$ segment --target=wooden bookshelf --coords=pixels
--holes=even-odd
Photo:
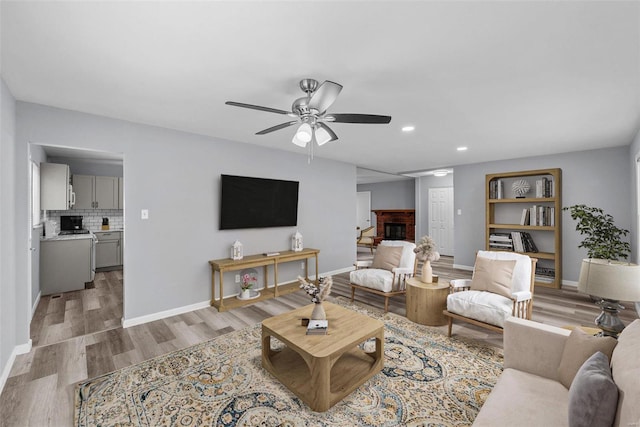
[[[499,250],[490,246],[490,236],[497,233],[508,234],[515,232],[528,232],[538,248],[539,252],[520,252],[539,259],[538,266],[544,268],[556,270],[553,279],[537,275],[535,285],[545,287],[560,288],[562,279],[562,174],[559,168],[486,174],[486,237],[485,246],[486,250]],[[521,216],[523,209],[530,209],[533,206],[546,208],[549,215],[545,216],[546,223],[542,225],[521,224]],[[514,182],[523,179],[529,182],[531,188],[525,197],[517,197],[511,187]],[[552,194],[544,194],[544,189],[541,197],[536,197],[536,181],[544,179],[551,180],[550,189]],[[497,181],[501,181],[501,192],[497,198]]]

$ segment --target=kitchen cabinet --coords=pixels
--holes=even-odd
[[[93,233],[97,236],[96,249],[96,268],[100,268],[118,266],[122,265],[122,253],[121,249],[122,233],[119,231],[97,231]]]
[[[73,174],[73,184],[76,197],[76,202],[73,209],[119,209],[119,181],[118,177],[79,175]]]
[[[40,284],[42,295],[47,295],[84,289],[85,283],[93,281],[93,257],[94,243],[93,236],[88,235],[81,237],[65,238],[59,237],[40,240]]]
[[[70,183],[70,170],[69,165],[52,163],[40,163],[40,204],[42,210],[66,210],[70,209],[73,203],[73,196]]]

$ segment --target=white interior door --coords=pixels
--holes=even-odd
[[[357,199],[356,222],[357,226],[363,229],[371,226],[371,191],[365,191],[363,192],[357,192]]]
[[[454,228],[453,187],[447,187],[445,188],[430,188],[428,193],[429,201],[429,234],[438,246],[440,254],[454,256]]]

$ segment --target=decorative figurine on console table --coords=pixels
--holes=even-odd
[[[303,250],[303,239],[301,234],[296,230],[296,232],[292,237],[292,243],[291,250],[295,252],[299,252]]]
[[[231,258],[234,260],[241,260],[243,257],[243,246],[237,239],[232,246],[231,249]]]

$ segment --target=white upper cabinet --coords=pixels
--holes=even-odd
[[[66,210],[70,209],[72,202],[72,197],[70,183],[70,170],[68,165],[51,163],[40,163],[40,208],[43,210]]]
[[[76,194],[76,203],[73,209],[119,209],[119,177],[113,177],[78,175],[73,175],[73,187]]]

